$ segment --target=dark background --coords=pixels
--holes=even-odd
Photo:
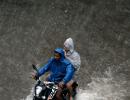
[[[127,92],[125,95],[124,100],[129,100],[130,98],[130,49],[130,0],[0,0],[0,100],[19,100],[27,96],[30,92],[33,81],[29,78],[29,74],[32,70],[31,65],[32,63],[37,64],[44,64],[52,55],[54,48],[59,47],[63,47],[63,43],[67,37],[72,37],[74,40],[76,50],[80,53],[82,64],[79,74],[80,79],[79,80],[80,88],[86,87],[88,83],[92,82],[91,76],[106,77],[104,72],[109,69],[112,71],[112,75],[115,80],[120,83],[124,80],[125,84],[121,85]]]

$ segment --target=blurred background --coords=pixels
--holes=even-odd
[[[82,64],[79,73],[79,88],[78,100],[82,98],[82,100],[130,100],[130,0],[0,0],[0,96],[1,100],[23,100],[27,98],[33,85],[35,81],[29,78],[32,71],[31,63],[36,64],[44,65],[51,56],[53,56],[53,50],[57,47],[63,47],[64,40],[70,37],[74,39],[75,49],[80,53]]]

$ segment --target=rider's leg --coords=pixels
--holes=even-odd
[[[69,90],[70,94],[69,93],[70,100],[73,100],[72,93],[73,91],[72,84],[75,82],[72,80],[68,82],[67,85],[66,85]]]
[[[62,90],[59,86],[56,94],[56,100],[62,100]]]

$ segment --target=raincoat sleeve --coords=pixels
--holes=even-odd
[[[70,64],[69,63],[66,70],[66,74],[63,80],[64,84],[65,84],[71,80],[73,76],[74,72],[74,69],[72,65]]]
[[[79,71],[81,63],[80,57],[78,53],[77,53],[74,58],[74,60],[72,60],[72,63],[75,68],[76,71]]]
[[[49,71],[51,62],[52,62],[52,59],[50,59],[47,64],[46,64],[39,69],[38,71],[38,75],[39,77],[48,71]]]
[[[75,69],[75,71],[78,71],[80,68],[81,63],[80,56],[77,52],[76,52],[72,54],[72,59],[71,57],[67,57],[70,62],[71,62]]]

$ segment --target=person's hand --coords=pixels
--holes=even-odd
[[[60,82],[59,85],[60,88],[63,88],[65,84],[63,83],[65,82]]]
[[[48,100],[52,100],[52,97],[49,95],[47,99]]]
[[[36,73],[32,72],[31,75],[32,78],[36,80],[38,79],[38,77]]]

